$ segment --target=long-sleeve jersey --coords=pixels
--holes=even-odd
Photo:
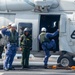
[[[53,33],[49,33],[43,32],[39,35],[39,40],[41,43],[45,42],[49,42],[51,40],[49,39],[55,37],[58,33],[58,31],[57,31]]]
[[[3,36],[4,35],[8,36],[8,41],[10,44],[10,40],[9,42],[11,35],[11,31],[6,28],[2,29]],[[19,36],[17,31],[16,34],[16,38],[17,38],[15,42],[17,45],[18,47],[19,45]]]

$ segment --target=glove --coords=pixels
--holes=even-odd
[[[56,53],[56,51],[57,50],[53,49],[53,53]]]
[[[53,53],[56,53],[56,51],[53,51]]]
[[[32,49],[32,47],[30,47],[30,52]]]

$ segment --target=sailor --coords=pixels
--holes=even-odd
[[[21,37],[20,45],[22,49],[22,68],[29,68],[29,60],[30,50],[32,46],[32,38],[30,34],[29,35],[29,30],[30,29],[26,28],[24,29],[24,33]]]
[[[41,30],[41,32],[39,36],[39,40],[41,44],[42,48],[43,49],[45,53],[44,64],[44,68],[47,68],[48,64],[48,60],[51,55],[50,53],[50,49],[53,48],[55,51],[56,47],[56,44],[54,39],[49,39],[58,35],[58,29],[56,32],[52,33],[48,33],[46,32],[46,28],[44,26]]]
[[[2,29],[2,33],[7,36],[8,36],[8,39],[6,47],[7,45],[6,56],[3,66],[4,70],[8,71],[6,70],[12,70],[12,65],[14,58],[16,54],[16,52],[18,48],[18,44],[19,40],[18,42],[19,37],[18,36],[18,32],[16,31],[17,27],[15,23],[14,22],[11,26],[10,30],[7,29],[9,28],[4,28]]]

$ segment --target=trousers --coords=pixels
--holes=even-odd
[[[29,67],[29,60],[30,50],[26,48],[24,48],[22,54],[22,67]]]
[[[7,44],[6,56],[3,66],[3,68],[8,68],[6,69],[12,68],[12,64],[15,56],[16,54],[17,46],[14,44]]]
[[[56,45],[55,40],[52,39],[50,42],[44,42],[42,45],[42,49],[43,49],[45,53],[44,64],[46,66],[47,66],[49,57],[51,56],[50,51],[51,48],[56,49]]]

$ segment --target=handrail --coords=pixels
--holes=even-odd
[[[24,0],[25,2],[34,7],[35,7],[35,4],[31,2],[28,0]]]

